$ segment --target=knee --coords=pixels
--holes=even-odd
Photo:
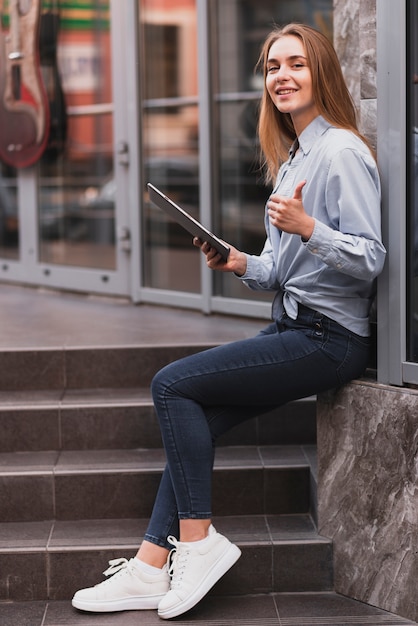
[[[164,367],[156,373],[152,379],[150,389],[151,387],[151,393],[155,403],[156,398],[161,397],[167,387],[167,377],[165,372],[166,368]]]
[[[183,378],[181,370],[178,365],[179,361],[175,361],[165,366],[155,374],[151,382],[151,391],[154,402],[159,398],[163,398],[169,395],[176,395],[176,390],[179,383]]]

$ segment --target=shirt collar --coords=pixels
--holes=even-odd
[[[298,143],[301,149],[306,156],[309,153],[317,138],[325,133],[332,125],[328,122],[321,116],[318,116],[305,128],[301,134],[296,140],[292,147]]]

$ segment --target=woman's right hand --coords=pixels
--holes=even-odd
[[[207,266],[211,269],[226,272],[232,272],[240,276],[245,274],[247,266],[247,259],[246,255],[229,244],[230,250],[227,260],[223,259],[220,253],[207,242],[204,242],[196,236],[193,240],[193,245],[200,248],[202,252],[206,257]]]

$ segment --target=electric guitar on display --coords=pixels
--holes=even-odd
[[[26,167],[36,162],[42,155],[48,142],[49,126],[49,104],[42,78],[39,57],[39,33],[41,0],[9,0],[7,4],[9,8],[7,21],[5,8],[6,0],[0,0],[1,11],[0,38],[0,160],[9,165],[18,168]]]

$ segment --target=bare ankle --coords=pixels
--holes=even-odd
[[[208,536],[209,528],[211,524],[211,519],[205,519],[203,520],[199,519],[187,519],[183,520],[180,520],[180,542],[190,542],[202,540]]]
[[[168,556],[169,550],[147,541],[143,541],[136,555],[136,557],[142,561],[147,564],[158,568],[162,568],[166,562]]]

